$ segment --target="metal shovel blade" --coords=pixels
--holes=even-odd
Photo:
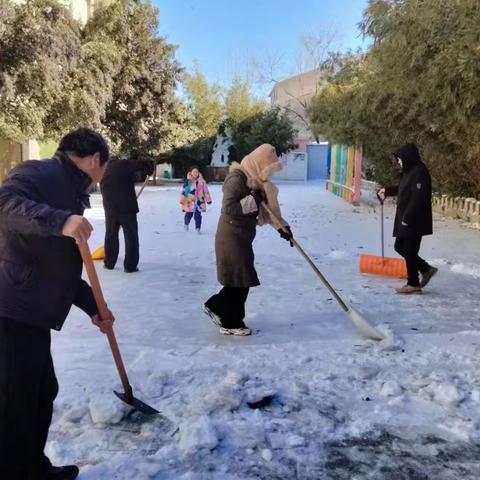
[[[383,334],[373,326],[357,311],[350,307],[348,311],[346,312],[349,316],[352,321],[357,327],[364,336],[371,339],[375,340],[380,341],[385,339],[385,335]]]
[[[127,395],[126,393],[121,393],[114,390],[114,394],[121,400],[135,409],[147,415],[156,415],[161,413],[157,410],[131,395]]]

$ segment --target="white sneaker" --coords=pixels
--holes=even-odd
[[[196,228],[197,235],[198,233],[200,235],[201,234],[201,230],[198,228]]]
[[[203,307],[203,312],[204,310],[205,314],[209,316],[212,321],[217,327],[221,327],[221,318],[213,312],[205,305]]]
[[[184,224],[184,229],[186,232],[189,231],[189,225]]]
[[[219,332],[220,330],[220,334],[225,335],[246,336],[248,336],[252,334],[251,330],[247,327],[243,328],[234,328],[230,329],[228,328],[220,327]]]

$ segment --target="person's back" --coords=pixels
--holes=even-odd
[[[138,271],[139,253],[139,245],[137,215],[139,211],[135,187],[136,175],[150,176],[154,170],[154,165],[152,161],[144,160],[129,160],[111,159],[108,163],[105,174],[101,183],[101,188],[106,222],[105,245],[105,255],[104,266],[108,269],[114,269],[119,255],[119,241],[118,237],[120,226],[123,230],[125,241],[125,250],[124,271],[129,274]]]
[[[101,183],[101,189],[104,207],[106,211],[112,212],[117,214],[134,213],[138,213],[139,210],[135,192],[136,166],[134,162],[130,160],[111,159],[108,163],[106,171]]]

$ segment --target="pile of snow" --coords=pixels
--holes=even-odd
[[[115,396],[111,394],[103,394],[101,395],[96,395],[91,398],[90,397],[89,408],[90,415],[93,423],[97,425],[113,425],[119,423],[122,419],[125,413],[124,404]]]

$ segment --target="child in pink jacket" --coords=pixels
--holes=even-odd
[[[206,203],[211,204],[212,202],[206,182],[197,167],[192,167],[187,174],[187,177],[183,185],[180,197],[180,203],[182,206],[182,211],[185,212],[184,223],[185,231],[188,231],[190,222],[193,216],[195,222],[195,227],[198,234],[200,235],[202,219],[202,212],[206,212]]]

